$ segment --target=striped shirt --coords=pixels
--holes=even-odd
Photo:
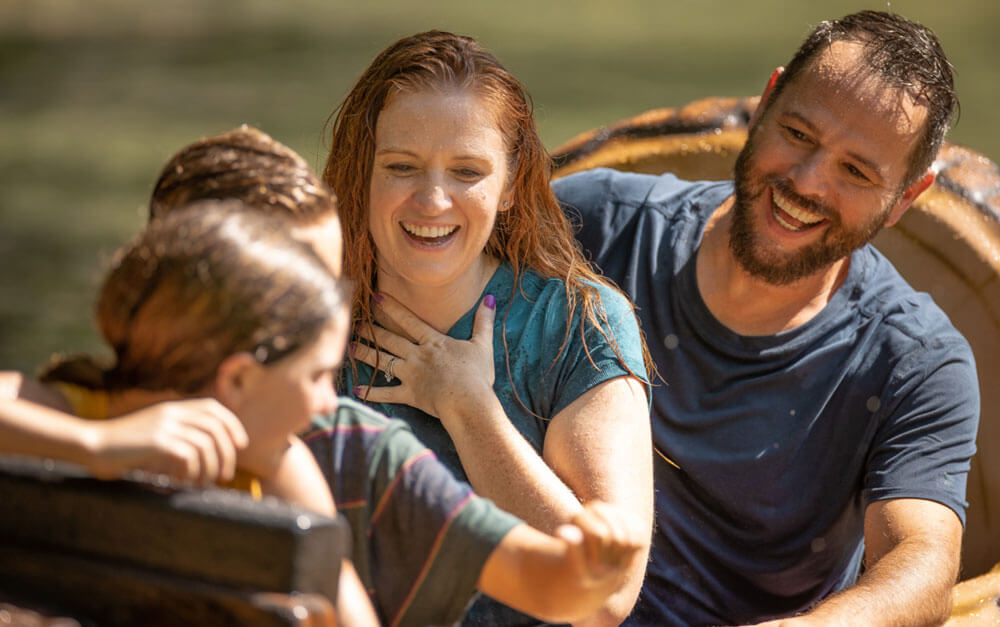
[[[302,436],[319,463],[329,483],[338,509],[350,522],[353,535],[352,560],[383,622],[388,625],[422,625],[455,623],[477,594],[476,586],[482,566],[509,530],[521,522],[474,493],[467,484],[457,480],[429,449],[421,444],[403,421],[390,420],[356,402],[341,397],[336,412],[314,418],[312,428]]]

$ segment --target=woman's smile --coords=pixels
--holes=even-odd
[[[406,235],[418,245],[434,248],[443,247],[453,240],[453,236],[457,233],[460,227],[456,225],[422,225],[410,222],[401,221],[400,225]]]

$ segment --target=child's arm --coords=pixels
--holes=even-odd
[[[337,607],[336,607],[338,623],[341,627],[377,627],[379,623],[377,616],[369,597],[351,561],[346,558],[342,560],[338,588]]]
[[[20,372],[0,372],[0,453],[13,453],[59,459],[80,464],[98,478],[115,478],[132,469],[139,469],[207,483],[230,480],[235,471],[237,449],[246,446],[247,436],[241,423],[231,412],[213,399],[198,399],[160,403],[117,418],[98,421],[85,420],[67,413],[69,406],[59,393],[38,382],[25,378]]]
[[[312,454],[299,437],[290,436],[289,447],[284,453],[274,476],[262,481],[263,492],[328,516],[336,516],[336,508],[326,480]],[[348,627],[366,627],[379,625],[375,611],[364,587],[350,560],[342,560],[338,586],[337,611],[339,624]]]
[[[573,518],[572,524],[559,527],[556,537],[546,535],[522,523],[508,533],[489,557],[480,575],[479,590],[514,608],[550,622],[570,622],[585,618],[597,611],[622,584],[633,561],[642,558],[648,539],[642,538],[637,525],[627,519],[621,510],[602,502],[594,501],[585,505],[583,510]]]

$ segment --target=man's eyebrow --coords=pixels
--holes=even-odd
[[[881,179],[885,179],[881,168],[871,160],[857,153],[848,151],[848,156],[868,169]],[[783,114],[794,119],[804,125],[813,133],[817,131],[816,127],[805,117],[799,113],[794,111],[787,111]]]

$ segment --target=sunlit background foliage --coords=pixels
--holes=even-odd
[[[256,125],[302,153],[314,166],[323,162],[323,124],[354,79],[379,50],[402,35],[437,27],[475,36],[494,52],[531,90],[543,139],[552,148],[578,133],[654,107],[673,106],[710,95],[749,95],[759,92],[772,68],[786,61],[811,24],[861,8],[886,8],[889,3],[831,0],[821,3],[792,0],[638,0],[370,1],[172,0],[168,2],[89,0],[0,0],[0,366],[33,370],[55,351],[99,351],[89,312],[98,279],[112,251],[142,225],[147,197],[161,164],[175,151],[190,141],[246,123]],[[1000,92],[1000,3],[977,0],[893,0],[891,9],[934,27],[957,68],[964,114],[950,138],[1000,159],[1000,124],[995,113]]]

